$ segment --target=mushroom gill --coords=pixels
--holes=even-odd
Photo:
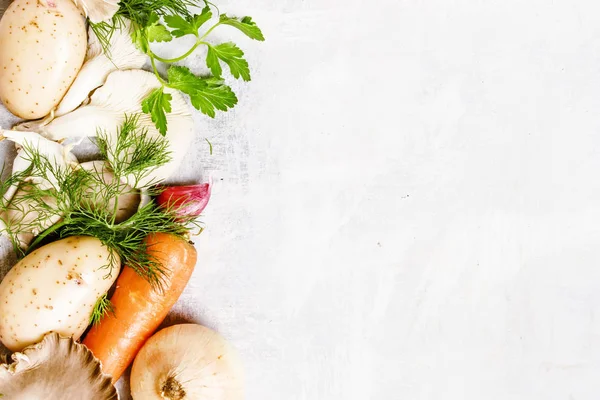
[[[70,338],[61,337],[56,333],[50,333],[39,343],[26,348],[21,352],[12,354],[12,363],[0,365],[0,393],[5,399],[18,400],[40,399],[49,400],[80,400],[84,399],[105,400],[119,400],[117,389],[112,385],[110,376],[103,374],[100,363],[85,346],[74,341]]]

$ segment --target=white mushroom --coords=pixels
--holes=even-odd
[[[115,223],[120,223],[125,221],[135,214],[139,208],[147,204],[148,199],[148,195],[130,187],[126,183],[122,183],[119,190],[121,194],[118,199],[113,198],[106,204],[98,204],[98,200],[90,205],[94,208],[103,208],[112,212],[116,205],[116,212]],[[97,160],[80,164],[80,167],[91,172],[96,176],[102,177],[104,183],[110,185],[115,185],[115,177],[109,165],[106,161]],[[97,192],[102,190],[100,187],[101,183],[98,181],[98,185],[90,187],[85,191],[88,193]],[[94,197],[88,197],[89,201]],[[106,200],[101,196],[102,201]]]
[[[59,141],[67,138],[96,136],[99,131],[106,132],[109,142],[113,142],[119,127],[123,124],[127,115],[139,115],[139,129],[146,129],[151,136],[159,137],[160,135],[149,115],[142,113],[142,101],[155,89],[160,88],[161,84],[153,73],[141,70],[129,70],[125,71],[114,71],[108,77],[105,84],[93,93],[89,103],[68,114],[57,118],[43,126],[32,127],[27,124],[20,125],[16,129],[34,130],[49,139]],[[172,111],[166,115],[169,128],[166,137],[171,157],[170,162],[152,171],[145,179],[138,183],[138,188],[151,182],[159,182],[169,177],[179,165],[188,149],[193,138],[194,123],[188,106],[180,92],[165,87],[165,92],[173,96],[171,101]]]
[[[45,336],[41,342],[12,355],[13,364],[0,364],[0,394],[6,399],[79,400],[83,399],[106,400],[119,400],[116,388],[111,384],[111,377],[102,373],[101,364],[85,346],[77,343],[71,339],[61,337],[56,333],[52,333]]]
[[[116,29],[111,36],[107,54],[92,29],[89,30],[89,43],[85,62],[77,77],[55,112],[54,116],[62,116],[74,110],[87,100],[91,92],[105,83],[106,79],[111,72],[118,70],[138,69],[144,66],[148,58],[132,43],[130,22],[125,21],[121,28]]]
[[[19,150],[13,164],[13,175],[19,173],[25,172],[31,165],[31,161],[27,149],[34,150],[58,168],[64,168],[68,166],[72,166],[77,163],[77,159],[71,152],[72,146],[64,146],[51,140],[49,140],[39,134],[34,132],[6,130],[0,129],[0,140],[6,139],[14,142]],[[13,197],[17,189],[14,187],[4,194],[4,199],[9,200]],[[52,187],[51,183],[55,185],[56,181],[54,178],[53,182],[44,182],[40,181],[34,182],[46,188]],[[55,177],[49,176],[50,180]]]
[[[75,4],[79,6],[92,23],[98,23],[110,20],[115,14],[119,8],[119,0],[74,0]]]
[[[22,187],[14,183],[3,195],[2,205],[4,209],[0,215],[3,230],[10,230],[15,234],[21,248],[26,249],[36,236],[56,223],[62,218],[61,214],[57,212],[50,212],[41,217],[38,209],[40,205],[28,199],[24,198],[30,189]],[[16,143],[19,149],[13,164],[13,175],[25,173],[32,164],[30,150],[34,150],[52,164],[55,172],[76,166],[78,159],[70,152],[71,148],[49,140],[33,132],[24,132],[0,130],[0,139],[7,139]],[[31,183],[42,189],[54,189],[58,187],[57,177],[47,170],[46,179],[30,179]],[[56,206],[54,199],[49,196],[43,199],[48,206]]]

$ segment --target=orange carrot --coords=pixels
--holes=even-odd
[[[103,371],[112,376],[114,383],[118,380],[146,341],[155,331],[163,321],[182,293],[190,278],[196,264],[197,256],[195,248],[185,240],[168,234],[157,233],[149,236],[146,241],[149,253],[160,263],[165,273],[161,290],[152,286],[132,269],[126,266],[116,282],[116,288],[111,300],[115,314],[109,314],[97,325],[91,328],[83,342],[102,363]]]

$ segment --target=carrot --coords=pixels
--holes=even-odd
[[[161,289],[152,286],[132,269],[128,267],[124,268],[116,283],[116,288],[111,300],[115,314],[109,314],[97,325],[91,328],[83,342],[102,363],[103,371],[112,376],[115,383],[131,363],[145,342],[155,331],[163,321],[182,293],[190,278],[196,264],[197,256],[195,248],[185,240],[168,234],[158,233],[149,236],[146,241],[149,253],[162,265],[165,273]]]

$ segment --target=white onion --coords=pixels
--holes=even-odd
[[[244,396],[242,364],[234,348],[219,334],[207,328],[193,324],[184,324],[170,327],[159,332],[149,339],[137,356],[134,362],[131,375],[131,392],[134,400],[242,400]]]

